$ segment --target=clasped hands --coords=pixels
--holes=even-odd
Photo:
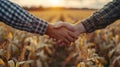
[[[47,30],[46,29],[46,34],[51,38],[55,39],[56,43],[61,46],[69,45],[71,42],[75,42],[75,40],[77,40],[80,34],[85,32],[84,26],[80,23],[75,25],[72,25],[68,23],[64,22],[60,22],[62,21],[58,22],[54,25],[49,24]]]

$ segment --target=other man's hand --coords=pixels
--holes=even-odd
[[[70,43],[75,41],[78,37],[75,33],[63,27],[57,28],[56,29],[53,25],[49,24],[47,29],[46,34],[52,38],[56,39],[57,41],[61,41],[63,42],[59,44],[64,45],[70,44]]]
[[[85,30],[84,26],[80,23],[81,24],[72,25],[68,23],[64,22],[57,22],[54,27],[54,28],[58,29],[56,28],[65,28],[74,33],[77,37],[78,38],[80,34],[85,32]],[[61,44],[62,42],[62,40],[60,40],[56,43]],[[75,38],[74,42],[76,40]]]

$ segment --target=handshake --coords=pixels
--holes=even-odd
[[[80,34],[85,32],[85,29],[83,25],[81,24],[83,23],[81,23],[74,25],[68,24],[70,23],[63,22],[59,21],[61,22],[58,22],[54,25],[49,24],[47,29],[46,32],[46,33],[49,37],[54,39],[57,45],[58,44],[60,45],[58,46],[63,46],[68,45],[72,42],[76,42],[74,41],[77,40]]]

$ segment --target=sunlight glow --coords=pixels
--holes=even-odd
[[[68,7],[72,8],[70,7],[75,8],[101,8],[106,4],[111,1],[114,1],[112,0],[9,0],[16,3],[20,5],[21,6],[30,8],[31,7],[37,7],[41,6],[44,7],[67,7],[70,8]]]
[[[55,6],[57,6],[62,2],[59,0],[50,0],[50,3]]]

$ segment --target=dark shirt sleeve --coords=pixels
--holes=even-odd
[[[33,33],[36,33],[42,35],[44,34],[47,28],[48,24],[46,21],[39,19],[30,14],[22,8],[16,4],[13,3],[8,0],[0,0],[0,21],[1,21],[8,25],[12,26],[12,27],[17,29],[22,30]]]
[[[86,19],[82,21],[82,23],[84,26],[88,34],[89,33],[90,33],[98,29],[100,29],[104,28],[110,24],[114,22],[120,18],[120,0],[115,0],[111,2],[106,5],[101,9],[94,13],[93,15]]]

